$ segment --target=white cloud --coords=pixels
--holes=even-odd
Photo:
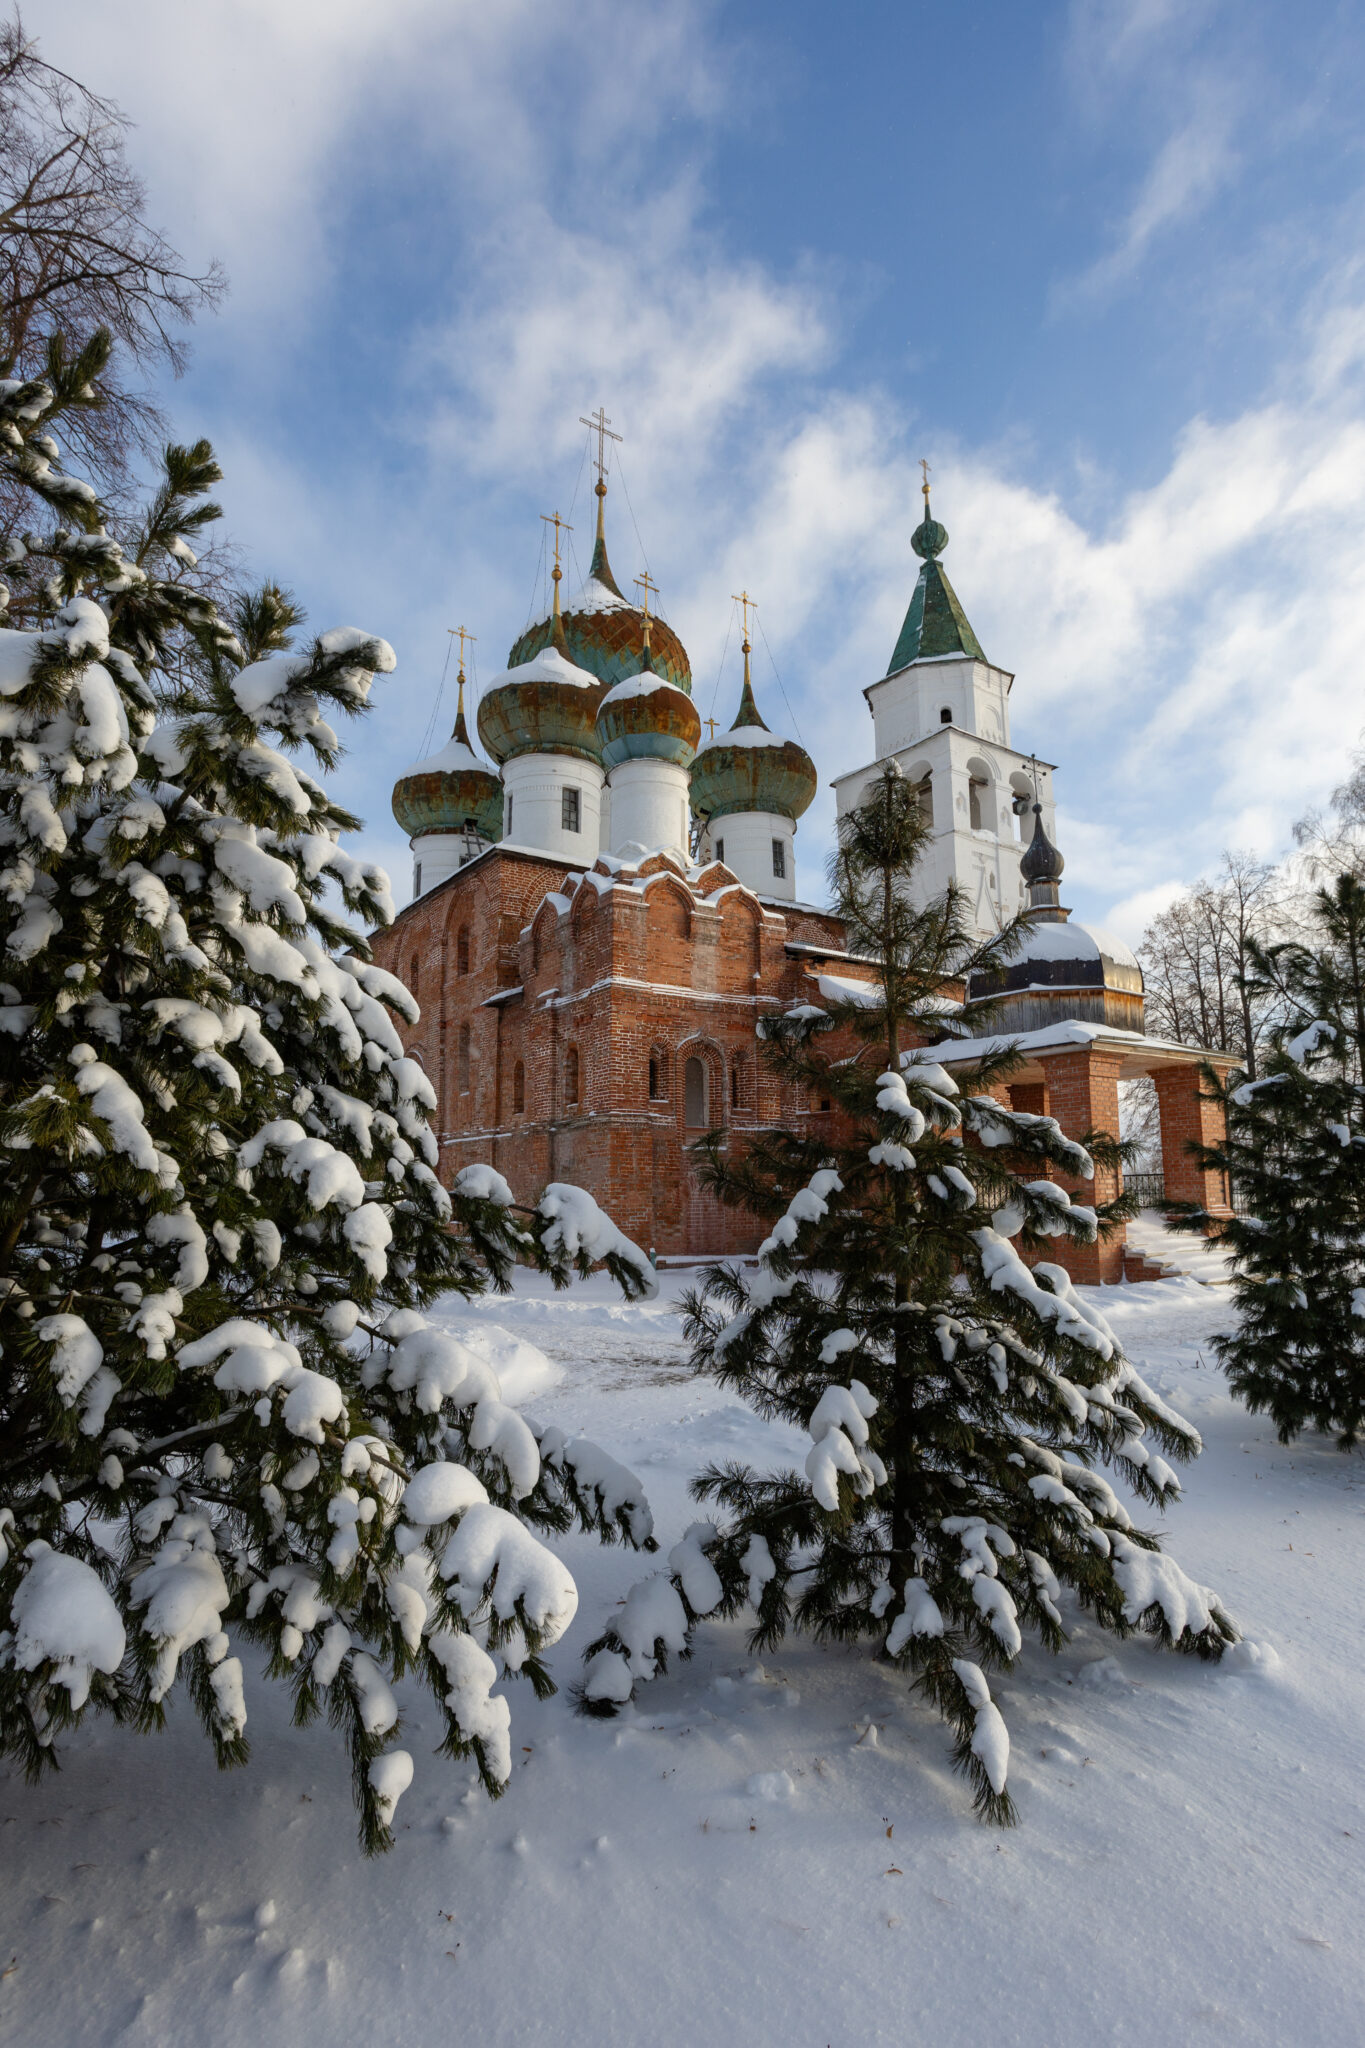
[[[805,740],[826,779],[872,753],[861,688],[882,673],[919,566],[908,549],[919,506],[912,456],[937,450],[935,509],[953,532],[946,565],[989,654],[1015,672],[1015,741],[1058,762],[1068,893],[1081,912],[1110,913],[1129,932],[1231,844],[1275,852],[1293,818],[1335,781],[1361,721],[1357,662],[1365,637],[1365,305],[1349,267],[1306,319],[1281,383],[1235,417],[1189,421],[1156,483],[1114,497],[1104,524],[1088,524],[1000,448],[953,445],[947,421],[918,418],[857,373],[834,294],[814,267],[783,278],[712,231],[705,174],[666,153],[675,121],[713,120],[726,103],[727,78],[703,9],[640,9],[628,40],[613,34],[610,8],[404,0],[381,13],[354,0],[180,6],[145,0],[138,38],[86,0],[32,21],[53,55],[125,101],[143,125],[133,150],[154,184],[153,204],[193,256],[221,250],[233,266],[235,295],[218,343],[255,351],[268,370],[288,331],[302,348],[333,346],[323,317],[358,208],[402,208],[418,187],[433,269],[421,323],[376,366],[378,426],[293,434],[244,406],[219,421],[230,521],[265,567],[299,584],[322,625],[342,616],[385,632],[401,661],[338,793],[375,821],[366,845],[407,873],[386,799],[426,727],[448,624],[476,630],[484,676],[520,628],[540,540],[536,514],[568,499],[581,448],[577,414],[601,401],[627,434],[626,473],[654,573],[690,650],[702,713],[710,710],[734,590],[750,588]],[[1119,239],[1136,254],[1211,190],[1232,160],[1175,127]],[[1150,1],[1112,17],[1125,51],[1168,33],[1172,12]],[[802,887],[815,892],[832,810],[826,790],[801,831]],[[641,566],[623,494],[613,486],[610,536],[619,577]],[[760,641],[754,680],[771,723],[788,720]],[[739,686],[735,637],[715,705],[727,720]]]

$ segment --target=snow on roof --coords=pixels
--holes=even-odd
[[[640,671],[633,675],[626,677],[609,691],[602,701],[599,712],[610,704],[627,700],[647,697],[661,691],[668,691],[681,696],[687,695],[667,678],[650,671]]]
[[[714,746],[734,745],[755,747],[762,746],[782,746],[787,743],[782,736],[760,726],[747,726],[719,732],[704,742],[698,750],[698,756]]]
[[[1116,1027],[1073,1019],[1022,1033],[1009,1032],[950,1039],[916,1049],[914,1058],[937,1061],[941,1064],[974,1064],[1005,1049],[1016,1049],[1022,1054],[1070,1046],[1085,1047],[1098,1041],[1163,1054],[1175,1054],[1188,1061],[1204,1058],[1235,1064],[1234,1056]]]
[[[590,573],[581,587],[564,609],[576,613],[594,613],[633,608],[627,599],[614,592],[604,583]]]
[[[1026,931],[1021,948],[1008,964],[1030,960],[1066,960],[1107,958],[1119,966],[1135,969],[1139,966],[1134,955],[1124,942],[1100,928],[1072,921],[1063,923],[1043,922],[1034,924]]]
[[[594,689],[601,687],[599,678],[568,660],[552,645],[544,648],[530,660],[495,676],[484,694],[506,686],[541,681]]]
[[[410,776],[440,772],[461,772],[474,768],[486,774],[494,774],[487,764],[469,747],[453,736],[441,750],[404,770],[400,780]]]
[[[876,1006],[884,999],[881,984],[855,981],[842,977],[821,974],[816,978],[820,993],[826,999],[834,1001],[850,1001],[870,1007]]]

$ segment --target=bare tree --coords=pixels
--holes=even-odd
[[[30,378],[50,376],[52,349],[79,349],[97,329],[107,330],[114,345],[99,381],[99,403],[65,416],[69,440],[106,501],[124,496],[133,460],[153,449],[166,427],[143,382],[159,368],[181,373],[187,356],[182,330],[195,314],[218,303],[226,284],[216,262],[197,275],[144,216],[146,189],[127,161],[124,142],[130,123],[116,106],[44,60],[17,12],[0,24],[0,375]],[[18,510],[0,501],[0,532],[9,535]]]
[[[1226,853],[1216,878],[1197,883],[1149,925],[1139,948],[1146,987],[1146,1015],[1149,1029],[1180,1042],[1236,1053],[1251,1077],[1257,1072],[1257,1056],[1274,1016],[1274,1002],[1261,986],[1242,975],[1248,939],[1264,942],[1278,936],[1279,882],[1277,870],[1247,853]]]

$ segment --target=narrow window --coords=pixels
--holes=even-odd
[[[467,926],[462,926],[457,933],[457,975],[464,976],[470,972],[470,934]]]
[[[460,1025],[458,1044],[458,1091],[462,1094],[468,1094],[470,1087],[470,1027],[467,1022]]]
[[[562,792],[562,829],[568,832],[578,833],[580,829],[580,792],[578,788],[565,788]]]
[[[715,858],[720,864],[724,864],[725,859],[724,842],[723,837],[715,841]]]
[[[775,837],[772,841],[772,869],[774,877],[778,879],[785,879],[786,872],[785,853],[785,841]]]
[[[413,876],[414,874],[413,889],[414,898],[422,894],[422,863],[418,860],[414,865]]]
[[[648,1063],[648,1091],[650,1101],[659,1099],[658,1076],[658,1063],[656,1059],[651,1057]]]
[[[576,1047],[570,1046],[567,1050],[565,1058],[565,1098],[567,1103],[575,1105],[579,1102],[579,1055]]]
[[[739,1109],[741,1100],[741,1089],[740,1070],[738,1062],[731,1067],[731,1079],[730,1096],[732,1109]]]
[[[934,818],[932,780],[931,775],[926,775],[916,787],[916,793],[920,815],[926,824],[932,826]]]
[[[409,988],[414,997],[418,995],[419,980],[420,956],[415,952],[411,957],[410,965]]]
[[[972,778],[969,783],[969,818],[971,829],[976,830],[982,829],[983,819],[981,792],[986,785],[976,778]]]
[[[512,835],[514,795],[507,792],[505,800],[505,837],[510,839]]]
[[[951,707],[943,706],[940,711],[940,720],[942,724],[950,724],[954,721]]]
[[[525,1101],[525,1071],[523,1062],[517,1061],[514,1066],[513,1079],[513,1112],[518,1115],[524,1113]]]
[[[707,1121],[706,1098],[706,1074],[703,1062],[695,1056],[686,1061],[684,1077],[684,1097],[685,1123],[690,1128],[698,1129],[705,1127]]]

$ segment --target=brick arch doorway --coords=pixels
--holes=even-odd
[[[720,1047],[709,1039],[696,1037],[683,1042],[677,1053],[681,1117],[682,1163],[681,1181],[683,1241],[695,1253],[713,1255],[734,1249],[739,1237],[737,1212],[728,1209],[703,1186],[689,1148],[704,1132],[727,1125],[726,1067]]]

